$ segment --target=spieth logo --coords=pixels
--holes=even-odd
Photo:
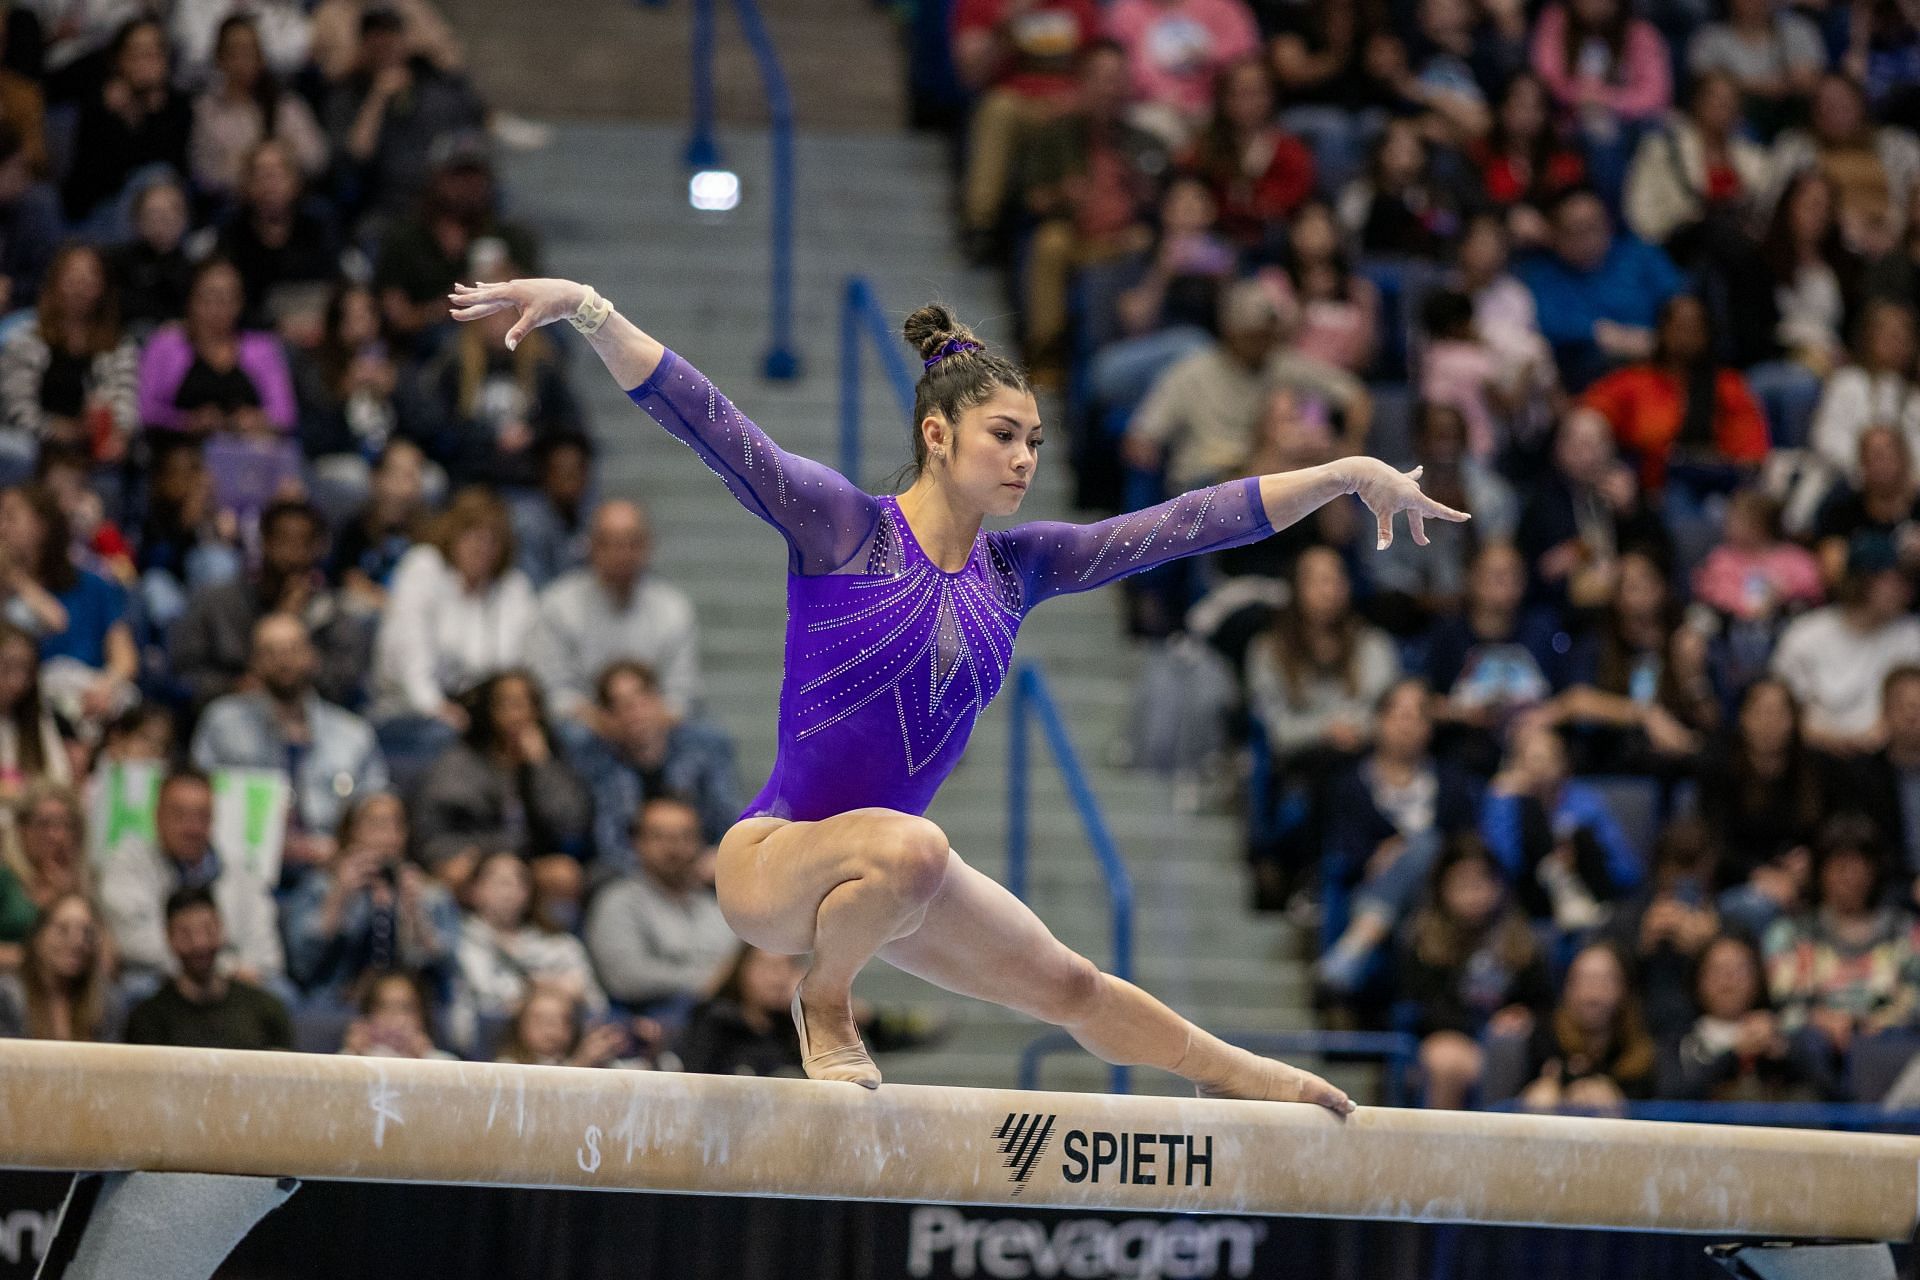
[[[993,1134],[1014,1187],[1013,1196],[1021,1194],[1052,1138],[1058,1116],[1011,1112]]]

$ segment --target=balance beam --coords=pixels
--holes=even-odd
[[[0,1167],[83,1172],[140,1171],[375,1181],[1585,1227],[1741,1236],[1908,1241],[1920,1223],[1920,1138],[1566,1117],[1363,1108],[1346,1120],[1306,1105],[886,1085],[878,1091],[814,1081],[210,1050],[0,1040]]]

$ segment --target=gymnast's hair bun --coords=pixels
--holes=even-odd
[[[959,322],[950,308],[941,303],[932,303],[917,310],[906,319],[903,329],[906,341],[918,351],[923,361],[933,359],[949,342],[958,341],[980,343],[970,330]]]

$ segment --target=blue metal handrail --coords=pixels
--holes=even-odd
[[[1133,888],[1130,876],[1041,670],[1033,663],[1021,662],[1014,667],[1009,775],[1007,888],[1023,901],[1027,897],[1030,804],[1028,731],[1030,718],[1037,717],[1105,881],[1110,905],[1112,946],[1111,973],[1131,981],[1133,970]],[[1112,1067],[1112,1091],[1123,1094],[1130,1091],[1130,1073],[1125,1066]]]
[[[1418,1050],[1418,1038],[1405,1033],[1385,1032],[1300,1031],[1290,1032],[1225,1034],[1222,1038],[1249,1051],[1290,1058],[1313,1057],[1334,1061],[1376,1061],[1385,1068],[1384,1102],[1391,1106],[1405,1106],[1407,1081]],[[1066,1033],[1053,1031],[1027,1044],[1020,1057],[1018,1087],[1024,1090],[1038,1089],[1041,1066],[1045,1059],[1078,1049],[1077,1043]]]
[[[849,276],[845,282],[840,317],[840,472],[859,484],[863,452],[861,342],[863,333],[876,351],[904,418],[910,418],[915,401],[915,380],[911,366],[902,351],[902,341],[870,283],[861,276]]]
[[[769,114],[771,161],[769,346],[763,361],[764,376],[774,380],[791,380],[800,374],[800,359],[793,345],[793,247],[794,127],[792,99],[777,48],[767,30],[755,0],[734,0],[737,19],[754,56]],[[695,169],[717,168],[721,159],[714,128],[713,61],[713,0],[692,0],[692,121],[685,162]]]

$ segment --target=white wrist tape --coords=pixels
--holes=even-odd
[[[568,317],[568,322],[581,334],[590,335],[598,331],[612,313],[613,305],[590,287],[587,294],[574,314]]]

